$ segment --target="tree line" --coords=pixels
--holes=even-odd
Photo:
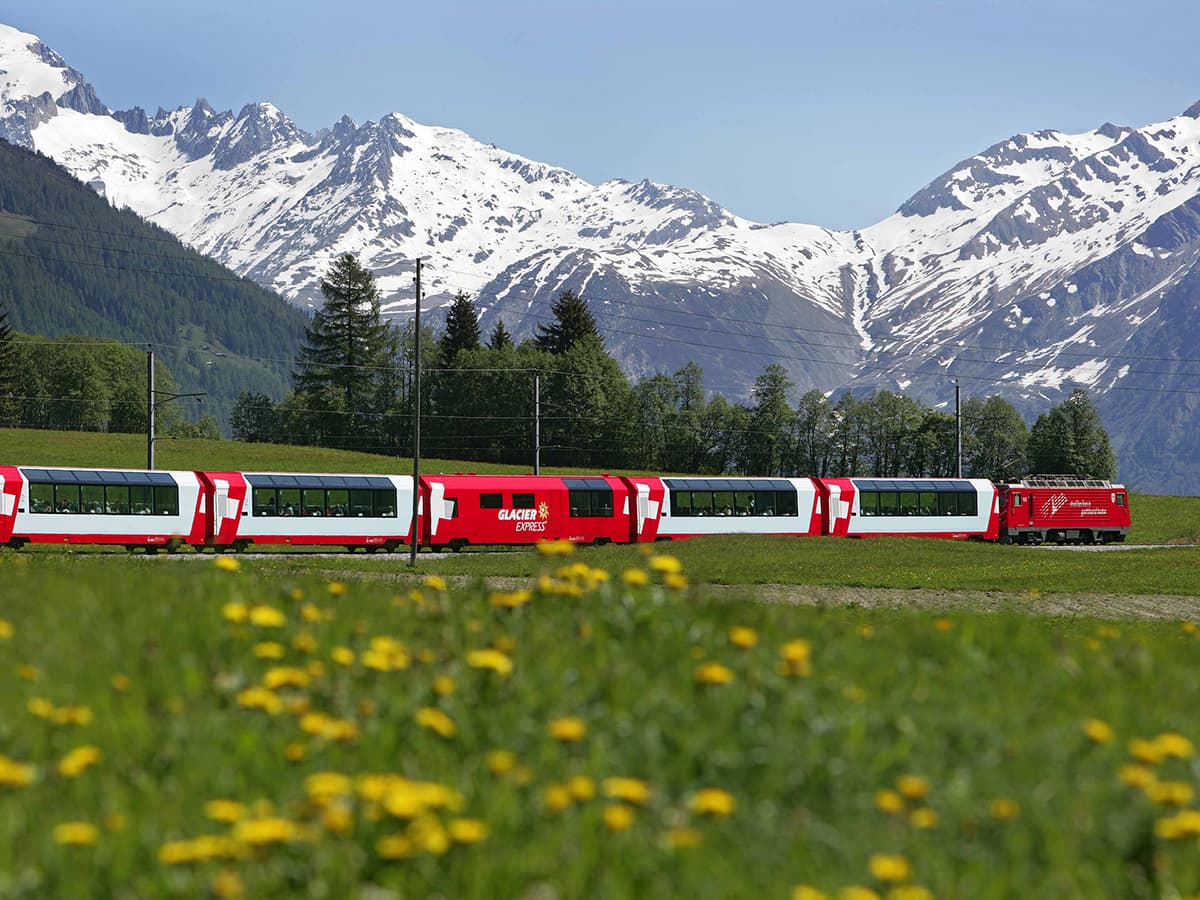
[[[570,289],[562,292],[552,306],[553,320],[518,345],[501,320],[484,340],[473,300],[460,292],[448,309],[442,329],[399,327],[383,320],[373,276],[349,253],[335,261],[320,286],[327,302],[309,323],[293,376],[294,390],[277,403],[263,393],[242,392],[230,417],[234,437],[244,440],[352,448],[400,456],[411,456],[416,394],[411,365],[419,341],[422,355],[422,455],[532,464],[536,444],[543,464],[705,474],[930,477],[954,476],[959,466],[955,415],[886,390],[862,398],[846,391],[836,398],[811,390],[792,405],[793,386],[781,365],[770,364],[756,380],[750,404],[739,404],[705,392],[702,367],[693,362],[671,375],[659,374],[632,384],[607,352],[585,301]],[[1000,396],[968,399],[962,409],[962,474],[1005,482],[1031,472],[1116,477],[1116,464],[1108,437],[1085,391],[1077,390],[1027,427],[1018,410]],[[540,403],[534,404],[534,377],[540,382]]]

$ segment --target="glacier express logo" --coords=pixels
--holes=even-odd
[[[519,533],[526,532],[545,532],[547,527],[550,514],[550,508],[548,502],[542,501],[536,509],[501,509],[497,511],[498,521],[517,522],[515,531]]]

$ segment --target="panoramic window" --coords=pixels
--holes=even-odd
[[[499,493],[486,493],[480,495],[480,509],[498,509],[502,507],[502,495]]]

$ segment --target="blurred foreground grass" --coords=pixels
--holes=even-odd
[[[537,570],[525,588],[495,594],[479,584],[447,592],[438,574],[418,588],[384,569],[343,581],[250,560],[137,560],[97,555],[3,554],[0,564],[0,897],[860,897],[1165,897],[1200,893],[1193,744],[1200,733],[1197,630],[1191,622],[1127,622],[713,602],[688,585],[694,542],[670,547],[684,558],[615,552],[526,557]]]

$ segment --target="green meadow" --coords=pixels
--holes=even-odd
[[[1083,552],[916,540],[843,541],[732,537],[640,546],[420,555],[414,572],[406,554],[137,555],[33,549],[0,552],[0,898],[390,898],[765,897],[844,900],[950,898],[1200,896],[1200,808],[1195,797],[1199,735],[1200,548],[1188,546]],[[222,442],[160,442],[159,466],[380,472],[376,457]],[[139,467],[145,444],[74,435],[58,449],[16,432],[3,443],[5,462]],[[1133,542],[1188,544],[1200,533],[1198,500],[1135,496]],[[1072,615],[1045,615],[1045,599],[1074,597]],[[1132,597],[1134,613],[1110,615],[1101,597]]]

